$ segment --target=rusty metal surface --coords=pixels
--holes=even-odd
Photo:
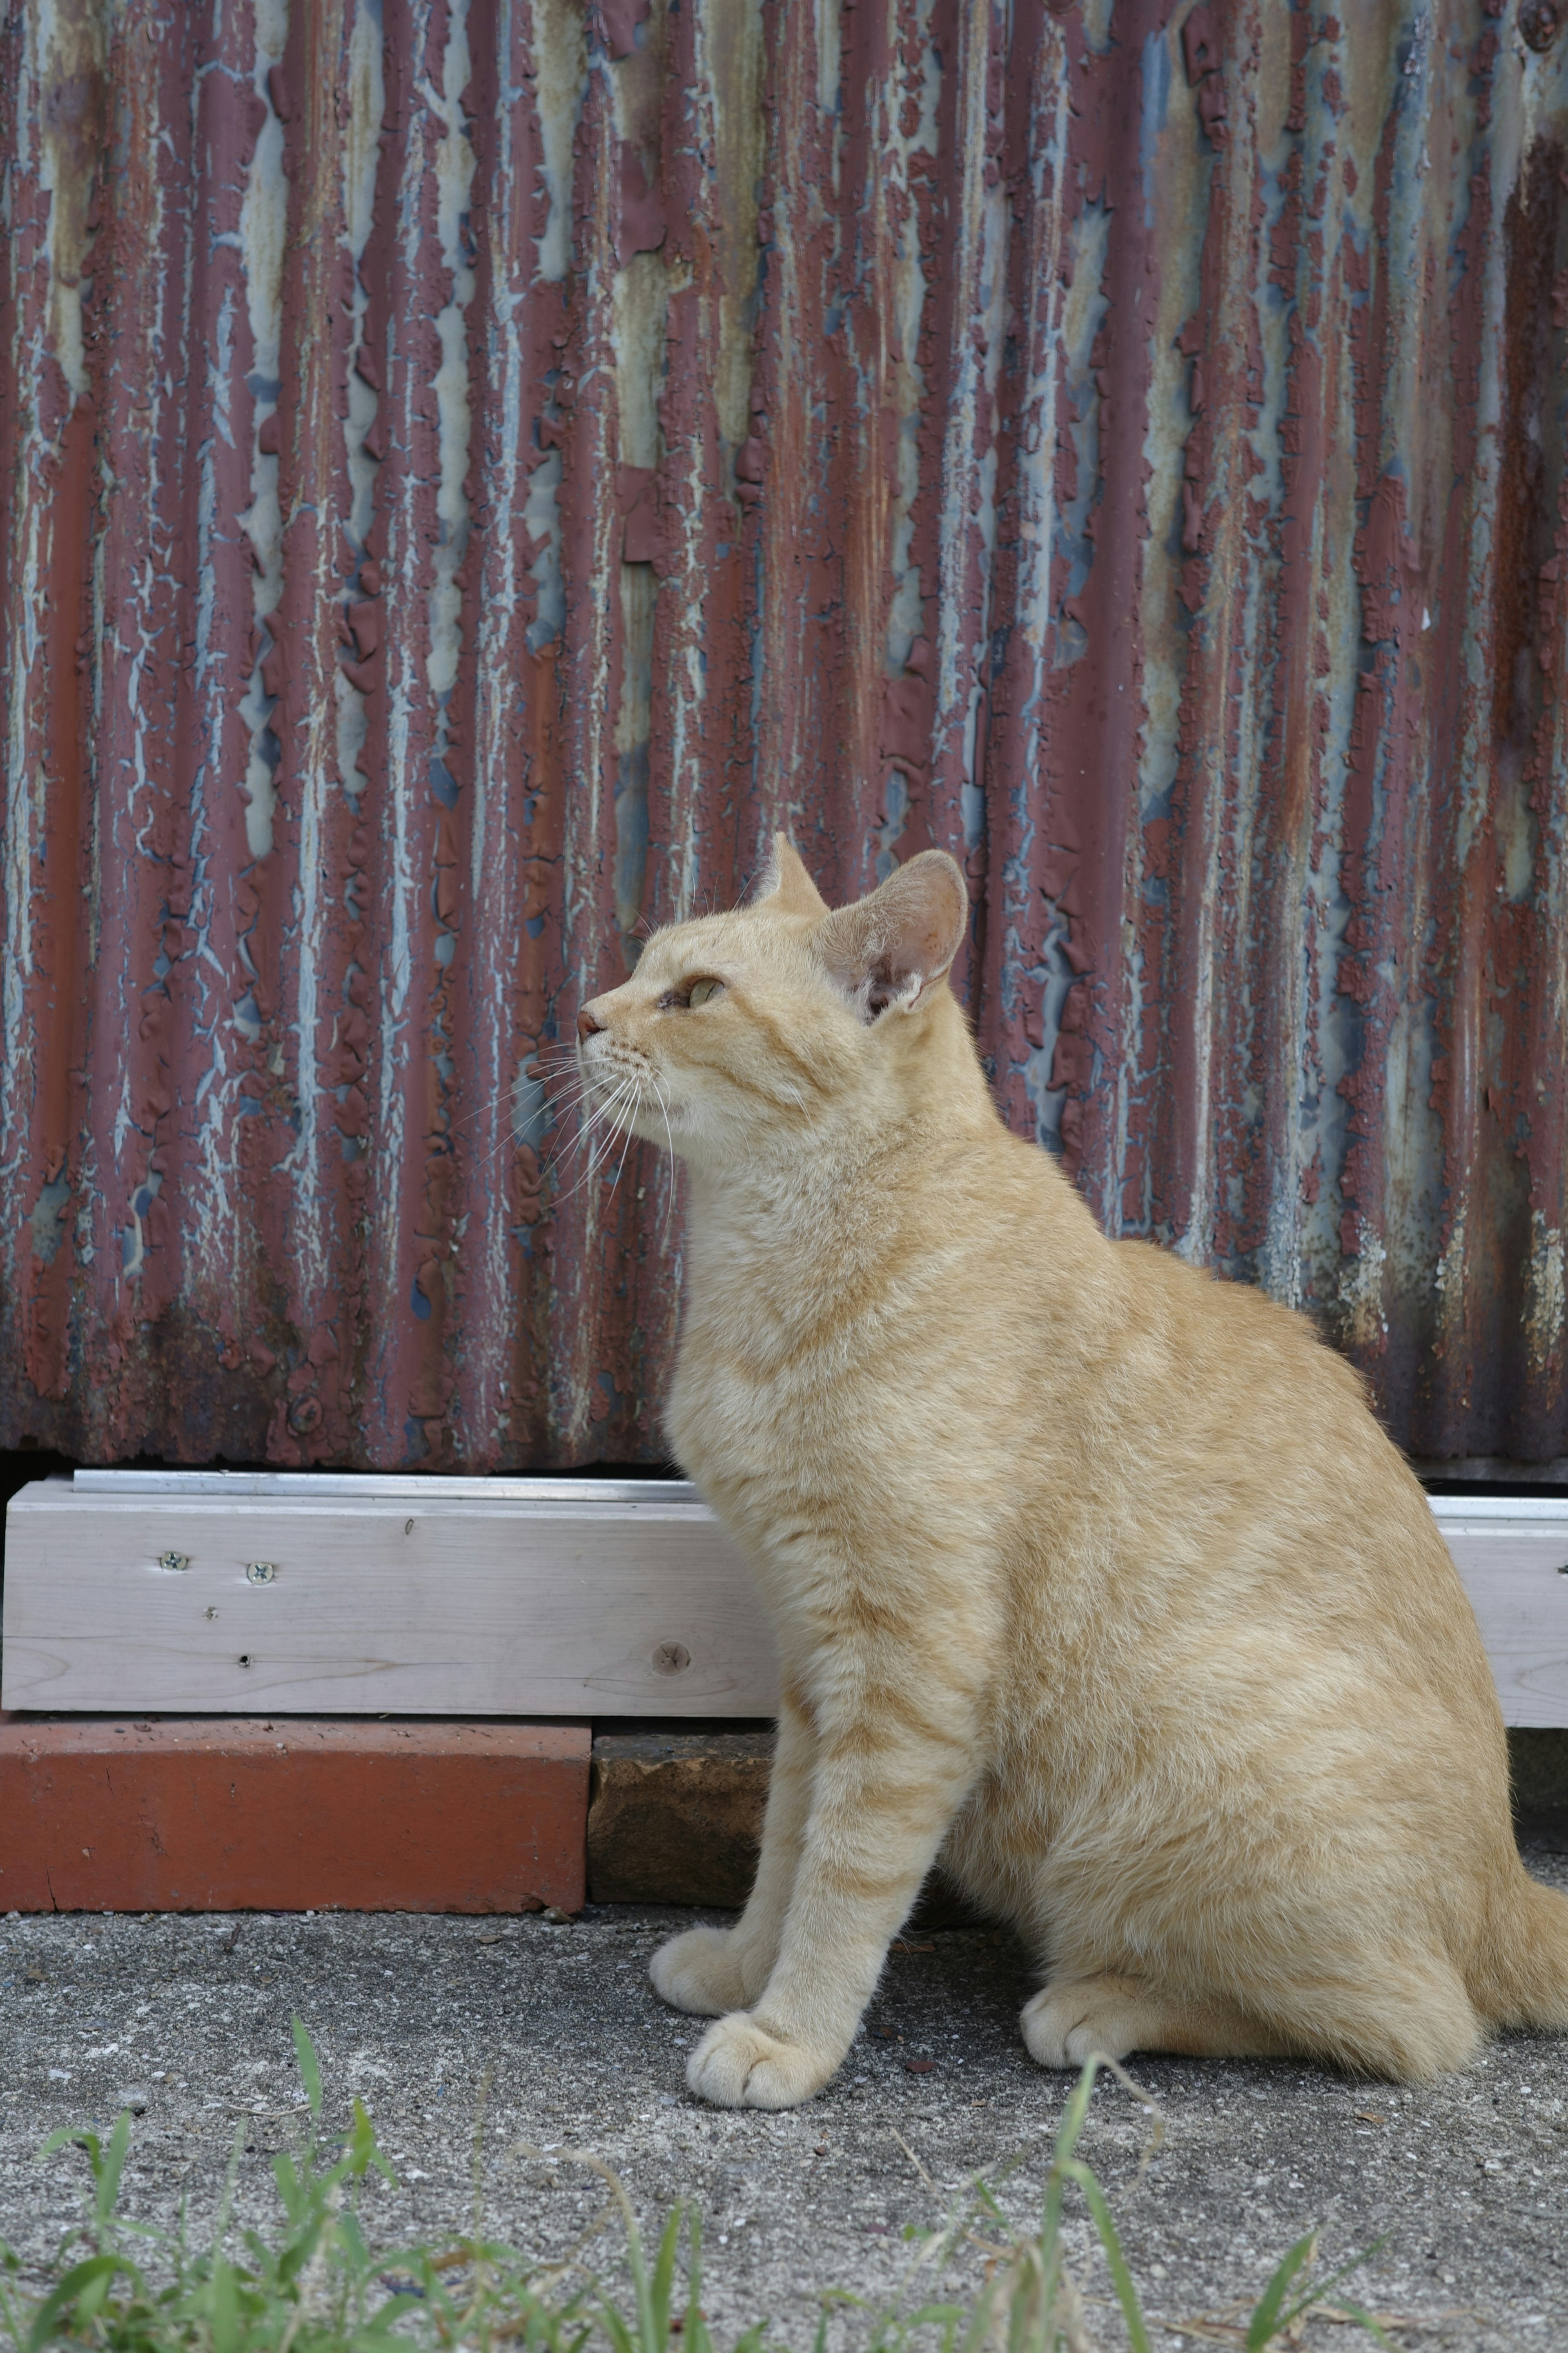
[[[652,1155],[575,1194],[555,1170],[536,1058],[634,953],[637,923],[739,891],[779,820],[841,894],[931,841],[965,860],[976,913],[965,987],[1007,1117],[1061,1153],[1101,1218],[1310,1308],[1365,1367],[1394,1434],[1426,1458],[1568,1453],[1563,1331],[1568,299],[1568,46],[1540,0],[1158,5],[1078,0],[27,0],[1,26],[4,861],[0,1443],[28,1434],[83,1455],[486,1468],[654,1455],[679,1289],[679,1217]]]

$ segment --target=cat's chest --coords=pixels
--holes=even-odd
[[[741,1335],[740,1327],[706,1318],[683,1334],[666,1419],[668,1433],[679,1458],[700,1482],[721,1467],[727,1476],[768,1473],[807,1447],[827,1472],[836,1449],[823,1443],[836,1422],[831,1400],[842,1388],[830,1361],[816,1348]]]

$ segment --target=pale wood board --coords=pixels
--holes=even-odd
[[[538,1504],[398,1493],[354,1499],[85,1493],[60,1480],[24,1489],[7,1510],[3,1699],[7,1709],[127,1712],[767,1716],[775,1708],[776,1679],[770,1634],[752,1583],[727,1536],[701,1504]],[[248,1581],[251,1562],[273,1564],[270,1582]],[[160,1567],[164,1553],[187,1555],[188,1568]]]
[[[1516,1727],[1568,1728],[1568,1500],[1439,1498],[1433,1499],[1433,1508],[1474,1608],[1500,1697],[1505,1722]]]
[[[90,1474],[33,1484],[12,1500],[6,1527],[3,1704],[12,1709],[121,1713],[761,1717],[773,1713],[777,1676],[768,1626],[746,1569],[727,1535],[686,1484],[319,1478],[310,1474]],[[1568,1726],[1568,1499],[1434,1499],[1433,1507],[1475,1606],[1509,1724]],[[247,1563],[273,1563],[269,1582],[248,1581]],[[171,1551],[189,1556],[184,1570],[158,1566]]]

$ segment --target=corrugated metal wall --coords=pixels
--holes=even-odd
[[[653,1157],[565,1198],[533,1060],[631,955],[637,922],[736,893],[784,820],[832,892],[852,893],[930,841],[965,859],[976,905],[969,993],[1009,1119],[1061,1151],[1100,1217],[1311,1308],[1367,1370],[1394,1435],[1425,1455],[1568,1453],[1563,1290],[1568,338],[1568,50],[1543,0],[1154,5],[1080,0],[30,0],[5,20],[4,701],[4,1343],[0,1429],[86,1453],[482,1467],[650,1454],[677,1315],[679,1224]]]

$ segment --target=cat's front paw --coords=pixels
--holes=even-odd
[[[742,2011],[721,2019],[705,2035],[691,2056],[687,2072],[689,2089],[703,2098],[721,2106],[784,2109],[810,2098],[828,2082],[839,2063],[837,2054],[825,2054],[768,2031],[752,2014]]]
[[[655,1989],[667,2003],[689,2014],[720,2018],[744,2006],[747,1995],[734,1933],[702,1925],[676,1936],[658,1949],[649,1967]]]

